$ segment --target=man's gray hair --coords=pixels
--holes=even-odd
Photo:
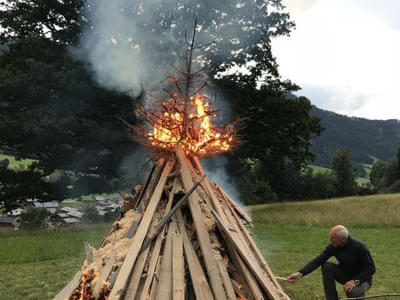
[[[348,230],[345,228],[338,230],[336,233],[337,236],[340,237],[348,238],[349,234]]]

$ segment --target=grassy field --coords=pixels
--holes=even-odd
[[[369,183],[370,183],[369,176],[371,169],[372,166],[367,164],[363,164],[363,167],[367,175],[367,177],[356,177],[356,181],[358,185],[365,185]],[[310,167],[312,169],[313,173],[319,173],[330,172],[331,170],[331,169],[319,166],[313,165],[308,165],[308,167]]]
[[[16,160],[14,156],[7,155],[3,154],[0,154],[0,161],[6,159],[8,159],[10,163],[8,168],[10,169],[19,170],[24,170],[28,168],[28,166],[32,164],[36,160],[30,159]]]
[[[397,272],[400,267],[400,258],[398,254],[400,242],[400,194],[354,197],[319,201],[275,204],[254,206],[249,208],[253,217],[256,240],[276,276],[285,276],[299,269],[323,249],[327,245],[329,230],[332,225],[339,223],[347,225],[352,235],[364,241],[370,249],[375,261],[377,269],[370,295],[386,293],[400,293],[400,286],[397,279]],[[21,299],[36,300],[51,299],[72,277],[81,265],[84,257],[82,242],[87,241],[95,246],[109,229],[109,225],[95,227],[57,232],[0,232],[0,300],[17,300]],[[293,300],[313,300],[324,299],[320,271],[317,270],[293,285],[282,282],[283,287]]]
[[[51,232],[0,232],[0,300],[37,300],[52,299],[56,294],[72,277],[78,270],[82,264],[84,256],[83,241],[87,241],[96,246],[109,229],[110,225],[102,225],[65,231]]]
[[[398,254],[400,242],[400,194],[361,197],[352,197],[330,200],[307,202],[262,205],[250,207],[255,226],[254,231],[257,242],[276,276],[285,276],[300,269],[330,242],[328,237],[331,226],[342,223],[348,227],[351,235],[364,241],[370,249],[376,264],[376,272],[373,286],[368,294],[373,295],[392,293],[400,293],[400,287],[398,283],[397,274],[400,267],[400,258]],[[293,300],[303,300],[324,299],[320,270],[318,269],[294,285],[284,282],[280,283]],[[339,295],[344,298],[344,294],[338,286]]]

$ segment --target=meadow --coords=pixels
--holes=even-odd
[[[327,245],[330,226],[340,223],[348,226],[351,235],[363,240],[369,248],[375,261],[377,269],[369,295],[392,293],[400,293],[400,286],[397,279],[397,272],[400,267],[400,258],[398,254],[400,242],[400,194],[364,196],[306,202],[293,202],[261,205],[249,207],[255,225],[253,230],[258,244],[276,276],[285,276],[300,269],[306,263],[316,255]],[[82,264],[84,256],[82,242],[87,241],[93,245],[97,245],[108,230],[110,225],[103,225],[52,232],[0,232],[0,300],[36,300],[51,299],[72,277]],[[282,286],[293,300],[313,300],[324,299],[320,270],[316,270],[294,285],[281,281]]]

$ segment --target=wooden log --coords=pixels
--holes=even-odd
[[[155,292],[155,298],[158,299],[168,300],[172,300],[172,275],[171,277],[172,271],[172,241],[173,235],[176,229],[176,225],[174,222],[170,222],[168,227],[167,236],[164,247],[160,270],[159,281],[157,288]]]
[[[186,259],[195,295],[196,295],[196,299],[202,299],[213,300],[214,298],[207,280],[195,251],[192,244],[189,239],[185,226],[184,220],[180,210],[176,214],[178,221],[179,230],[182,236],[184,250],[184,254]]]
[[[99,297],[103,287],[103,284],[107,279],[111,272],[114,265],[116,261],[116,255],[115,251],[112,251],[112,252],[106,263],[100,271],[100,272],[97,278],[95,278],[95,284],[93,284],[92,291],[93,291],[93,295],[96,299]]]
[[[159,259],[159,255],[163,238],[163,232],[157,236],[157,237],[153,247],[150,254],[150,259],[148,268],[147,272],[147,276],[143,285],[143,287],[140,293],[136,298],[137,299],[143,300],[147,299],[147,295],[152,282],[154,273],[157,266],[157,263]],[[164,214],[167,214],[170,210],[172,206],[173,201],[178,182],[177,177],[175,177],[172,189],[165,209]],[[164,232],[164,230],[161,231]]]
[[[239,254],[247,266],[252,272],[256,278],[263,289],[272,300],[278,299],[282,299],[280,293],[278,294],[274,285],[271,281],[267,280],[268,278],[259,265],[254,262],[249,255],[249,254],[241,244],[242,247],[239,246],[240,242],[233,236],[227,227],[217,213],[213,210],[213,214],[217,221],[218,226],[221,231],[235,248],[235,249]]]
[[[183,241],[181,233],[179,231],[175,231],[172,240],[173,249],[172,250],[173,254],[172,261],[172,276],[173,300],[184,300],[185,294],[185,285],[184,266]]]
[[[189,207],[192,215],[193,221],[205,264],[212,289],[214,295],[217,300],[226,300],[226,295],[222,284],[222,280],[219,271],[214,255],[210,240],[209,233],[204,222],[204,216],[201,210],[200,204],[200,198],[197,193],[193,193],[189,198]],[[182,149],[178,147],[176,152],[180,165],[180,169],[181,177],[185,190],[189,191],[193,185],[193,182],[190,170],[189,162],[186,157]]]
[[[80,280],[83,273],[82,271],[78,271],[80,272],[76,273],[70,282],[52,299],[55,300],[64,300],[69,298],[74,290],[75,289],[79,286]]]
[[[167,176],[171,171],[176,161],[169,160],[163,171],[159,181],[157,185],[146,209],[143,217],[140,223],[137,231],[133,238],[124,261],[122,265],[120,270],[119,275],[115,283],[114,287],[109,296],[109,300],[118,300],[124,292],[127,282],[140,250],[144,239],[146,235],[148,230],[154,214],[162,195],[163,189],[166,182]]]

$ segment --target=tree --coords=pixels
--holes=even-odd
[[[32,164],[27,170],[19,171],[12,170],[5,168],[0,168],[0,204],[7,212],[19,207],[23,207],[26,203],[26,199],[39,199],[45,201],[64,199],[67,194],[67,189],[66,184],[61,186],[58,182],[54,183],[46,182],[43,178],[42,172],[37,168],[37,164]]]
[[[242,133],[246,143],[232,154],[232,161],[249,158],[260,163],[260,170],[259,174],[271,187],[273,192],[277,193],[280,199],[287,199],[288,193],[293,194],[288,187],[288,174],[294,172],[298,174],[314,156],[310,149],[313,137],[321,134],[323,129],[318,118],[313,117],[309,114],[311,107],[309,100],[304,97],[290,97],[290,91],[295,90],[297,86],[289,85],[279,85],[275,86],[265,85],[259,90],[228,80],[223,80],[216,83],[230,101],[234,114],[245,120],[245,126]],[[239,179],[241,175],[232,167],[232,171]]]
[[[80,38],[82,25],[85,24],[86,19],[82,17],[85,1],[79,0],[51,1],[39,0],[40,1],[32,0],[21,1],[13,0],[0,1],[0,25],[3,29],[0,33],[0,40],[3,42],[25,39],[30,37],[41,38],[46,38],[61,44],[70,44],[75,42]]]
[[[31,157],[39,160],[39,166],[46,176],[56,169],[71,170],[78,172],[115,176],[122,159],[136,147],[126,137],[126,131],[118,118],[121,117],[135,123],[135,118],[131,111],[131,98],[122,94],[105,90],[96,84],[83,64],[74,60],[64,51],[63,47],[43,39],[25,39],[10,45],[10,50],[0,55],[0,95],[1,101],[0,122],[1,148],[21,158]]]
[[[352,160],[352,156],[350,152],[347,148],[341,148],[336,150],[332,158],[331,167],[334,173],[336,190],[338,196],[346,196],[355,194],[357,189],[357,185],[355,179],[355,170],[353,166]]]
[[[372,167],[370,175],[370,180],[373,187],[378,190],[382,189],[384,186],[384,178],[387,168],[387,163],[386,163],[381,160],[376,160],[378,161],[375,161]]]

